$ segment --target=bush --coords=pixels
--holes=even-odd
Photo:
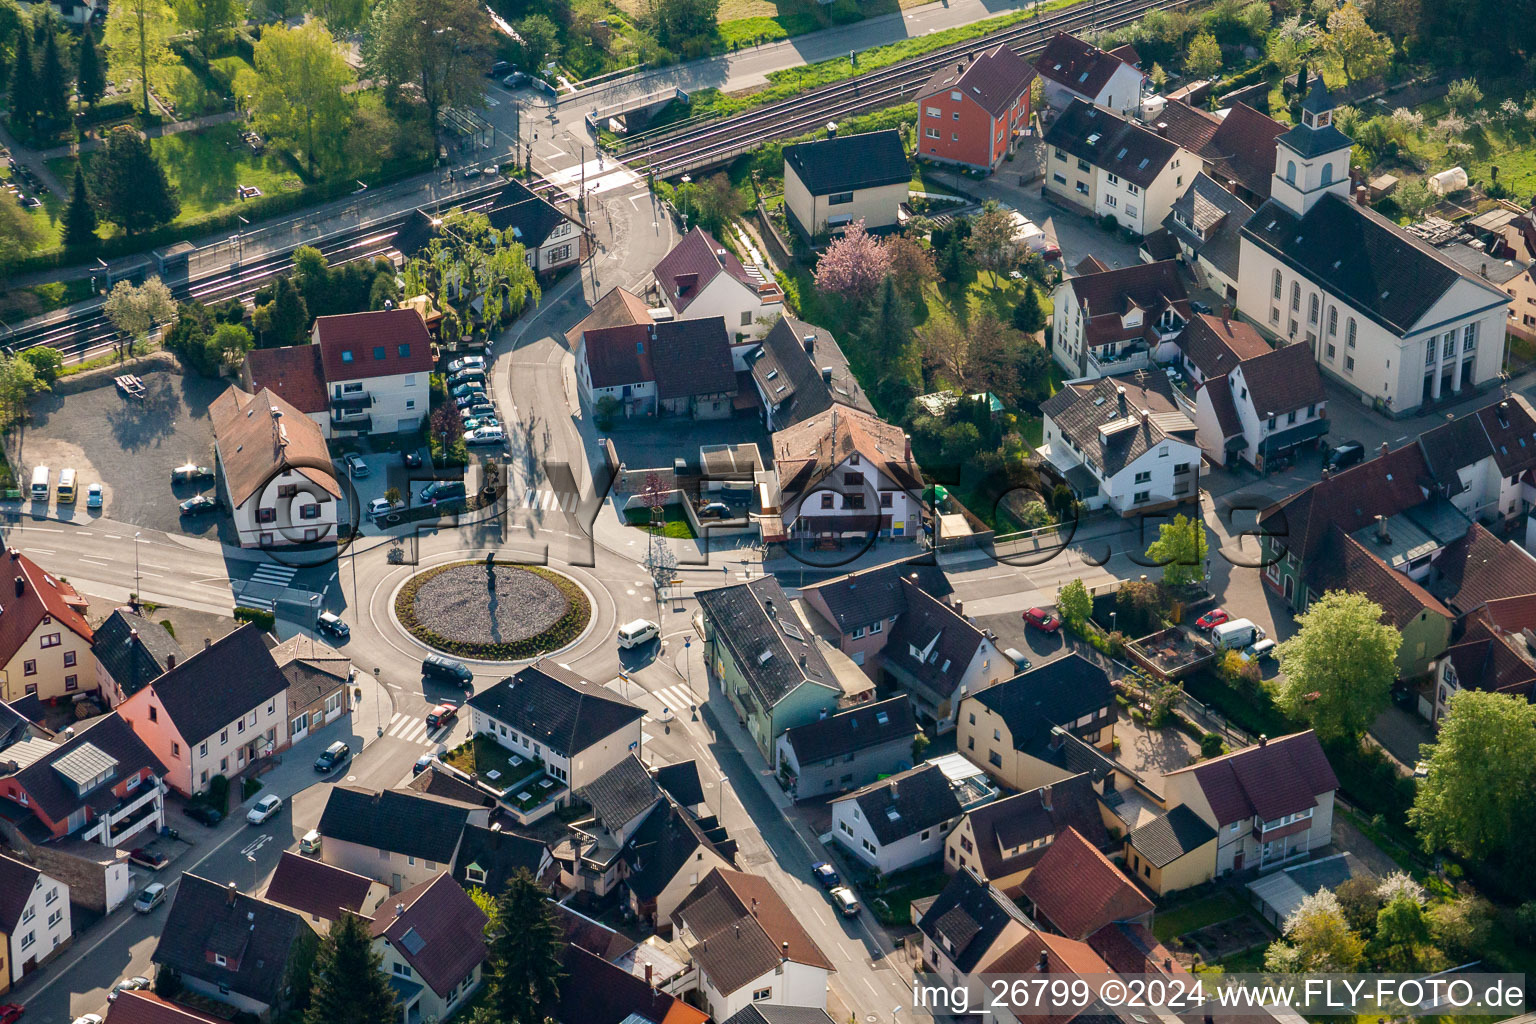
[[[243,780],[242,787],[242,800],[248,800],[265,786],[260,779],[253,777],[247,777]]]
[[[1211,758],[1219,756],[1225,752],[1225,745],[1220,735],[1213,733],[1206,733],[1200,740],[1200,752],[1202,757]]]
[[[226,813],[228,808],[229,780],[224,774],[218,774],[211,778],[207,789],[204,795],[206,802],[221,813]]]
[[[275,616],[273,612],[241,606],[237,606],[234,610],[233,616],[236,621],[254,623],[264,631],[271,631],[275,625]]]

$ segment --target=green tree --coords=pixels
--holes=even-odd
[[[1194,78],[1203,79],[1213,78],[1219,73],[1223,65],[1221,47],[1212,33],[1202,31],[1191,40],[1185,55],[1184,66],[1185,73]]]
[[[143,342],[157,325],[174,323],[179,311],[169,289],[158,277],[151,277],[140,286],[128,281],[120,281],[114,286],[103,307],[104,314],[117,330],[128,339],[130,345]]]
[[[1047,322],[1036,288],[1027,285],[1024,294],[1014,308],[1012,316],[1013,326],[1019,331],[1029,334],[1042,330]]]
[[[149,83],[151,69],[164,65],[170,60],[169,39],[175,28],[174,19],[167,0],[114,0],[110,7],[104,40],[108,48],[110,65],[114,78],[120,81],[135,80],[139,86],[141,111],[150,114]]]
[[[1347,82],[1373,77],[1385,71],[1392,55],[1392,43],[1388,38],[1370,27],[1360,9],[1353,4],[1347,2],[1327,15],[1327,31],[1321,39],[1321,48]]]
[[[1377,913],[1374,947],[1383,967],[1388,971],[1413,972],[1421,970],[1432,954],[1430,922],[1422,902],[1403,891],[1391,899]]]
[[[71,198],[64,214],[63,244],[67,247],[83,247],[93,245],[97,242],[97,216],[95,207],[88,191],[83,168],[77,162],[73,182]]]
[[[354,32],[362,25],[368,14],[368,0],[309,0],[308,8],[315,17],[325,22],[326,27],[339,37]]]
[[[1536,707],[1520,696],[1462,689],[1453,695],[1435,743],[1423,748],[1429,774],[1419,781],[1409,820],[1428,850],[1445,848],[1465,857],[1479,860],[1495,858],[1509,864],[1536,851],[1527,822],[1529,808],[1536,799]]]
[[[494,934],[489,935],[490,957],[493,973],[492,1002],[505,1024],[543,1024],[545,1008],[556,998],[562,971],[563,932],[555,920],[545,893],[526,869],[520,869],[497,899]]]
[[[15,124],[28,129],[34,125],[40,104],[36,67],[32,55],[30,30],[24,25],[15,34],[15,41],[12,54],[12,69],[8,102],[11,120]]]
[[[236,91],[251,112],[258,131],[288,148],[302,150],[307,169],[314,176],[323,157],[338,153],[354,106],[346,90],[356,78],[324,23],[313,19],[294,29],[280,24],[267,29],[253,50],[254,71],[244,70],[237,76]]]
[[[64,357],[57,349],[47,345],[37,345],[23,351],[18,357],[31,365],[36,375],[45,386],[50,386],[57,380],[64,365]]]
[[[1304,23],[1299,16],[1292,16],[1283,21],[1271,34],[1267,44],[1267,56],[1284,75],[1297,74],[1308,56],[1317,45],[1319,34],[1316,24],[1309,21]]]
[[[18,421],[24,416],[27,404],[39,391],[46,390],[47,385],[38,378],[33,364],[28,361],[6,355],[0,355],[0,422],[7,424]]]
[[[12,54],[12,39],[21,31],[26,19],[22,9],[14,0],[0,0],[0,90],[4,88],[8,80],[9,60]]]
[[[1149,76],[1155,90],[1160,93],[1167,85],[1170,76],[1160,63],[1154,62],[1151,69]]]
[[[1364,954],[1364,942],[1349,926],[1338,900],[1332,891],[1324,889],[1305,898],[1299,907],[1285,922],[1284,939],[1275,943],[1266,951],[1265,970],[1292,973],[1348,973],[1358,968]]]
[[[242,325],[224,323],[217,326],[207,343],[210,353],[222,367],[231,368],[239,366],[245,356],[254,346],[254,340],[250,331]]]
[[[1425,182],[1419,178],[1410,178],[1401,182],[1391,197],[1403,214],[1415,220],[1421,216],[1437,201]]]
[[[913,765],[921,764],[926,751],[931,744],[931,739],[920,729],[914,736],[911,749]]]
[[[286,277],[278,278],[272,300],[256,307],[253,313],[253,325],[259,336],[262,347],[277,347],[304,342],[310,322],[310,316],[305,301],[292,281]]]
[[[184,365],[206,376],[217,375],[218,367],[209,363],[209,338],[213,329],[213,319],[209,310],[199,301],[195,299],[179,305],[176,321],[165,334],[164,347],[175,355]]]
[[[371,933],[363,919],[345,912],[332,924],[328,934],[320,943],[313,970],[310,1004],[304,1018],[305,1024],[372,1024],[391,1019],[397,1015],[393,991],[383,967],[383,956],[373,950]]]
[[[1158,538],[1147,548],[1146,557],[1163,568],[1163,581],[1170,586],[1188,585],[1203,580],[1207,546],[1205,526],[1201,519],[1179,514],[1170,522],[1161,523]]]
[[[180,193],[169,180],[164,169],[152,152],[149,142],[135,129],[127,125],[120,125],[108,131],[92,164],[92,191],[102,204],[105,217],[132,235],[174,220],[180,212]]]
[[[993,282],[994,290],[1001,285],[1000,278],[1015,260],[1015,249],[1013,240],[1014,228],[1011,212],[1002,208],[995,200],[986,200],[981,212],[971,219],[971,232],[967,242],[968,249],[977,266],[996,275]]]
[[[1399,630],[1382,621],[1382,609],[1363,594],[1329,590],[1297,618],[1301,631],[1278,647],[1279,664],[1286,680],[1278,701],[1287,712],[1310,723],[1322,740],[1358,740],[1389,702],[1390,688],[1396,676],[1396,659],[1402,640]]]
[[[60,50],[56,33],[51,30],[45,35],[37,81],[37,87],[40,112],[47,120],[50,126],[56,128],[66,123],[69,117],[69,105],[72,88],[69,72]]]
[[[1466,114],[1476,109],[1483,101],[1483,94],[1476,80],[1471,77],[1451,81],[1445,98],[1448,106],[1459,113]]]
[[[491,43],[489,22],[477,0],[381,0],[374,8],[364,35],[362,52],[366,71],[397,97],[409,86],[412,98],[423,105],[433,134],[433,151],[438,149],[440,112],[447,107],[476,108],[483,102],[485,83],[481,71]]]
[[[560,54],[560,40],[558,28],[550,18],[543,14],[532,14],[518,21],[514,27],[521,40],[517,50],[517,60],[521,69],[533,75],[542,77],[544,68],[547,63],[558,61]]]
[[[243,21],[246,15],[246,8],[242,0],[172,0],[173,8],[177,21],[182,28],[195,34],[199,51],[206,62],[212,60],[218,36]]]
[[[1081,579],[1073,579],[1061,587],[1058,593],[1057,607],[1064,621],[1074,628],[1080,628],[1088,619],[1092,613],[1092,599]]]
[[[650,12],[647,21],[662,47],[692,56],[702,51],[716,32],[720,5],[720,0],[650,0]]]
[[[14,202],[0,201],[0,282],[9,273],[16,263],[31,252],[39,244],[42,235],[40,219]]]
[[[97,48],[93,29],[87,25],[82,32],[77,55],[77,76],[76,89],[81,101],[94,108],[104,95],[106,86],[105,71]]]

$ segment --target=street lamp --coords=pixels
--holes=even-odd
[[[690,656],[691,640],[691,635],[685,635],[684,646],[685,667],[690,695],[692,701],[691,708],[692,716],[694,721],[698,720],[697,696],[691,681],[691,660]]]
[[[691,175],[685,174],[680,179],[681,184],[685,186],[684,199],[683,225],[685,233],[688,231],[689,211],[688,213],[688,196],[692,189],[685,189],[692,184]]]
[[[136,612],[141,602],[140,587],[139,552],[139,541],[142,535],[141,532],[135,532],[134,537],[135,571],[135,589],[133,597],[133,604]]]
[[[377,692],[375,695],[376,719],[376,726],[377,736],[382,737],[382,732],[381,711],[380,707],[381,703],[381,692]],[[376,691],[378,691],[380,683],[380,668],[376,666],[372,669],[376,684]]]

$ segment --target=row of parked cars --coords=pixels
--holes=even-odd
[[[487,366],[482,356],[466,356],[449,363],[447,385],[450,395],[460,410],[464,428],[463,441],[472,446],[503,444],[507,438],[487,393]]]
[[[1246,618],[1232,618],[1226,610],[1218,607],[1201,616],[1196,622],[1196,628],[1208,633],[1212,644],[1220,650],[1240,649],[1247,660],[1257,660],[1273,656],[1277,645],[1275,641],[1267,636],[1263,628]]]

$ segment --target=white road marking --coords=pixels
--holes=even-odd
[[[57,553],[55,550],[28,546],[29,547],[24,548],[25,551],[49,555],[53,555]]]
[[[108,566],[112,563],[108,560],[103,560],[87,556],[78,556],[79,560],[102,566]]]

